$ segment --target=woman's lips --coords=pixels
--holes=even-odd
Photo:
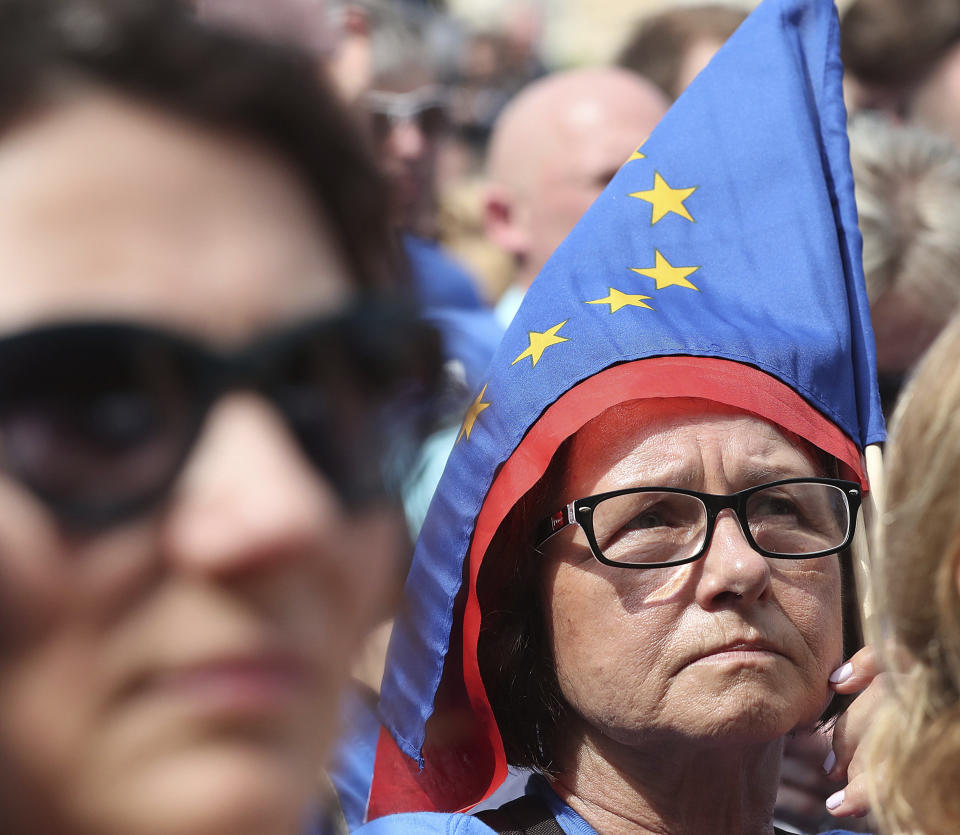
[[[256,718],[288,709],[292,703],[302,697],[307,688],[308,678],[306,666],[294,656],[280,653],[266,653],[250,655],[214,657],[167,669],[158,674],[145,677],[135,690],[135,695],[152,700],[166,701],[171,708],[183,708],[189,711],[220,719]]]
[[[722,663],[727,662],[758,663],[775,658],[785,658],[784,654],[777,648],[771,644],[764,641],[744,640],[736,640],[701,652],[688,663]]]

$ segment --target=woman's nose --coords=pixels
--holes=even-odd
[[[754,550],[748,542],[734,513],[730,510],[723,510],[716,521],[710,546],[704,558],[696,593],[698,603],[707,610],[753,603],[770,596],[770,566],[766,557]]]
[[[304,456],[282,418],[267,401],[253,394],[239,393],[221,399],[209,415],[202,434],[173,493],[164,522],[163,546],[169,561],[184,571],[213,574],[233,574],[288,562],[318,551],[335,536],[341,513],[340,502],[330,486]]]

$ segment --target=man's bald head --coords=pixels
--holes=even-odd
[[[660,89],[634,74],[621,68],[605,67],[560,72],[532,83],[513,100],[496,122],[486,163],[490,187],[487,210],[489,236],[516,257],[518,283],[528,286],[548,258],[629,155],[647,137],[669,106]]]

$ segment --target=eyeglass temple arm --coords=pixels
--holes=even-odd
[[[572,502],[542,521],[537,528],[535,536],[535,548],[538,548],[553,536],[565,528],[572,524],[578,524],[575,517],[574,506],[574,502]]]

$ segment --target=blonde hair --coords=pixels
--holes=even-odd
[[[885,833],[921,832],[930,835],[946,835],[960,830],[960,636],[960,597],[957,574],[960,548],[960,320],[957,316],[923,358],[894,415],[889,449],[887,508],[880,529],[880,561],[875,579],[883,637],[888,643],[888,666],[901,672],[892,694],[875,719],[869,740],[873,804]]]

